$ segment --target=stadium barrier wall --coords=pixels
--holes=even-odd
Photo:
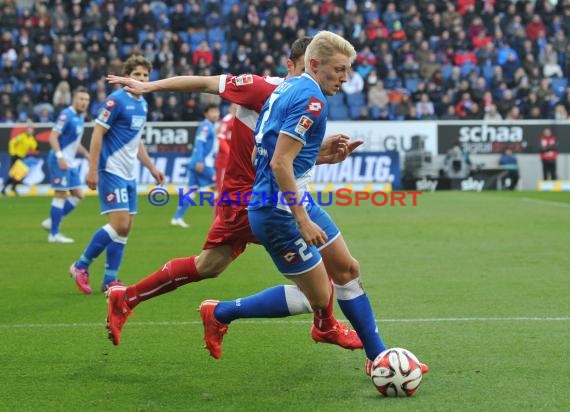
[[[539,137],[546,126],[550,127],[559,142],[558,175],[561,180],[570,180],[570,121],[540,121],[496,122],[468,121],[399,121],[393,122],[371,121],[328,121],[327,134],[343,133],[355,139],[363,139],[364,143],[355,156],[341,165],[323,165],[315,172],[315,183],[336,183],[335,187],[351,183],[358,185],[389,183],[395,189],[400,187],[406,153],[421,151],[432,154],[429,167],[435,177],[443,164],[444,155],[451,147],[458,145],[469,151],[472,163],[488,169],[496,169],[500,153],[508,147],[516,153],[519,163],[521,177],[519,188],[526,190],[548,189],[550,185],[540,185],[542,170],[539,154]],[[193,147],[197,122],[148,122],[142,136],[148,151],[175,184],[184,183],[188,156]],[[52,124],[36,124],[36,135],[39,145],[40,156],[30,159],[32,171],[24,183],[34,186],[46,184],[45,157],[49,150],[49,134]],[[26,124],[0,125],[0,181],[6,178],[9,165],[8,140],[26,129]],[[145,169],[139,173],[141,186],[147,184],[153,179]],[[82,143],[88,148],[92,124],[87,124]],[[86,173],[86,159],[77,159],[82,173]],[[49,188],[38,187],[28,193],[49,193]],[[555,187],[567,187],[563,184]]]

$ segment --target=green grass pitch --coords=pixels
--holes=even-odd
[[[406,399],[381,398],[365,375],[363,351],[346,351],[330,345],[315,345],[309,335],[311,315],[273,320],[238,320],[231,325],[220,362],[209,357],[202,344],[202,328],[196,308],[204,298],[229,299],[247,295],[283,281],[261,246],[252,246],[218,279],[190,285],[140,305],[124,329],[121,346],[114,348],[106,338],[104,326],[106,303],[100,291],[89,297],[79,293],[67,274],[68,265],[79,256],[95,230],[107,221],[99,215],[96,197],[90,197],[64,221],[62,232],[77,240],[72,245],[50,244],[39,223],[47,216],[50,198],[0,198],[0,411],[362,411],[500,411],[570,410],[570,194],[510,193],[449,193],[422,194],[416,207],[333,207],[327,209],[340,226],[354,256],[360,261],[363,281],[376,313],[382,335],[389,345],[408,348],[432,368],[413,397]],[[139,198],[139,209],[125,254],[120,276],[127,284],[136,282],[171,258],[199,252],[211,218],[210,208],[193,208],[187,214],[191,229],[172,228],[168,223],[175,206],[152,207],[144,196]],[[104,264],[102,255],[91,267],[92,285],[98,289]]]

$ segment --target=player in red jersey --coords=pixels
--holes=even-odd
[[[135,306],[141,302],[171,291],[182,285],[218,276],[235,259],[244,251],[248,243],[258,243],[249,226],[246,204],[240,201],[243,194],[251,190],[255,176],[251,160],[254,144],[253,132],[263,104],[283,79],[246,74],[238,76],[227,75],[215,76],[182,76],[145,83],[110,75],[106,79],[113,84],[123,84],[127,91],[144,93],[160,91],[180,91],[218,94],[223,98],[238,105],[233,125],[229,159],[222,185],[223,198],[217,214],[211,227],[200,255],[173,259],[135,285],[110,288],[108,292],[107,326],[109,337],[115,345],[119,345],[122,328]],[[314,341],[335,344],[348,349],[362,348],[362,343],[354,331],[335,319],[332,312],[334,301],[332,297],[325,311],[327,318],[315,319],[311,333]],[[347,136],[337,135],[325,139],[317,163],[335,163],[344,160],[362,141],[349,142]],[[311,308],[306,298],[296,286],[287,285],[274,287],[281,288],[283,297],[287,302],[289,313],[280,315],[285,316],[312,312]],[[311,38],[303,38],[293,42],[290,58],[287,63],[289,76],[300,75],[304,70],[304,52]],[[221,342],[228,326],[220,324],[213,330],[206,328],[206,320],[201,312],[205,328],[205,343],[212,356],[217,359],[221,357]],[[209,324],[215,324],[215,319],[208,319]]]
[[[228,112],[221,120],[217,131],[218,145],[219,143],[218,151],[215,162],[216,176],[216,186],[218,195],[222,193],[222,184],[229,159],[230,151],[230,143],[232,135],[234,119],[237,106],[232,103],[229,108]]]

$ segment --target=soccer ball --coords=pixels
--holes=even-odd
[[[422,373],[419,361],[414,354],[407,350],[402,348],[390,348],[380,353],[373,362],[370,376],[374,385],[381,394],[388,397],[412,396],[421,383],[422,377]]]

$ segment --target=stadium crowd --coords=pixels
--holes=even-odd
[[[355,45],[358,53],[353,73],[337,95],[330,100],[329,118],[333,120],[362,119],[412,120],[417,119],[567,119],[570,112],[570,89],[567,78],[570,73],[570,0],[513,1],[509,0],[389,0],[375,1],[291,0],[283,1],[261,0],[150,1],[142,0],[0,0],[2,23],[0,30],[0,123],[27,121],[49,122],[71,102],[71,91],[79,86],[86,86],[93,96],[89,114],[94,117],[110,88],[103,78],[107,74],[120,74],[122,62],[132,54],[142,54],[154,64],[151,80],[178,75],[208,75],[251,72],[275,76],[285,76],[289,46],[299,35],[313,35],[323,28],[338,33]],[[149,95],[149,121],[199,120],[205,102],[200,94],[166,94]]]

